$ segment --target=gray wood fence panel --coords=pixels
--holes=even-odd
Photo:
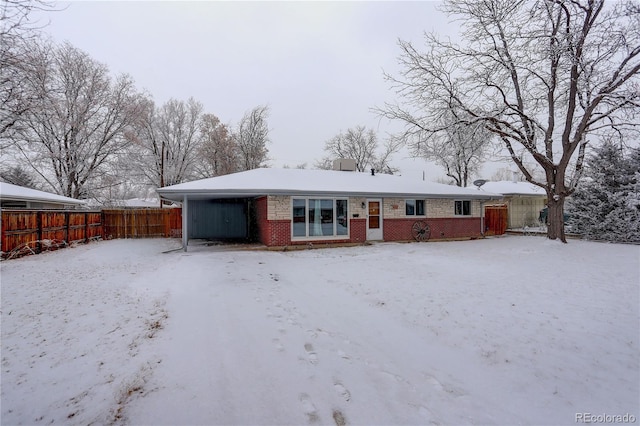
[[[189,203],[188,216],[189,214],[189,238],[196,239],[238,239],[247,238],[248,234],[247,229],[247,214],[246,203],[242,201],[210,200],[191,200]]]

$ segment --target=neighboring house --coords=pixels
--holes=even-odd
[[[129,209],[152,208],[160,208],[159,200],[156,199],[150,200],[138,198],[132,198],[130,199],[114,200],[110,200],[109,203],[108,208],[122,208]]]
[[[547,198],[545,190],[528,182],[516,181],[497,181],[495,182],[487,182],[480,187],[480,191],[490,193],[503,195],[502,204],[506,204],[508,209],[508,222],[507,227],[511,229],[535,226],[539,225],[539,215],[541,210],[546,206]]]
[[[366,241],[411,241],[418,232],[431,239],[475,238],[483,234],[482,214],[484,202],[501,198],[497,195],[472,189],[414,180],[390,175],[345,171],[261,168],[157,189],[162,198],[183,203],[183,245],[186,251],[189,239],[240,238],[254,238],[267,246],[305,245],[311,243],[360,243]]]
[[[40,210],[47,209],[67,209],[85,205],[84,201],[62,196],[55,194],[2,182],[0,182],[0,206],[4,209],[36,209]]]

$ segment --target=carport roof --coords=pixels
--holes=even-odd
[[[351,196],[384,197],[458,198],[463,199],[495,199],[502,198],[500,195],[478,190],[474,188],[464,188],[391,175],[327,170],[280,169],[260,168],[247,171],[184,183],[157,189],[161,197],[176,201],[182,201],[185,195],[189,199],[224,198],[239,198],[269,195]]]

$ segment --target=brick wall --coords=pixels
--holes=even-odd
[[[257,233],[259,241],[263,244],[268,245],[269,239],[269,230],[267,216],[267,196],[256,198],[254,203],[255,207],[256,223],[258,229]]]
[[[292,211],[291,202],[291,196],[268,196],[267,199],[268,210],[268,214],[267,218],[271,221],[276,220],[291,220]]]
[[[430,226],[430,240],[479,237],[481,234],[480,201],[472,201],[472,216],[466,217],[453,217],[453,199],[431,199],[426,202],[427,218],[405,216],[405,199],[387,198],[384,200],[383,221],[383,237],[385,241],[406,241],[413,240],[412,227],[417,220],[425,221]],[[291,241],[291,202],[289,196],[263,196],[255,201],[259,241],[267,246],[277,246],[338,243],[360,243],[366,241],[366,209],[362,209],[361,205],[367,198],[349,198],[350,234],[350,239],[306,241]],[[352,214],[359,214],[359,218],[353,218]]]
[[[354,214],[358,214],[360,218],[366,218],[367,211],[366,202],[366,198],[362,197],[349,197],[349,204],[348,208],[350,217]],[[365,203],[365,208],[362,208],[362,203]]]
[[[269,220],[267,226],[269,236],[268,241],[265,245],[270,246],[284,246],[292,244],[291,239],[291,220]]]
[[[392,218],[406,218],[406,212],[405,203],[406,205],[405,199],[395,198],[384,198],[383,203],[383,217],[391,219]]]
[[[260,242],[267,246],[283,246],[291,244],[291,225],[290,214],[288,219],[283,219],[269,220],[268,218],[273,216],[277,217],[281,213],[277,209],[282,206],[284,202],[283,198],[287,198],[287,212],[290,206],[288,202],[289,197],[282,197],[265,196],[257,198],[255,202],[256,221],[258,229],[258,237]],[[272,214],[271,209],[272,207],[276,209],[276,214]]]
[[[412,229],[415,222],[419,220],[428,223],[430,230],[430,240],[447,239],[472,238],[481,236],[481,218],[468,217],[462,218],[450,218],[400,219],[384,219],[383,226],[383,237],[385,241],[406,241],[413,240]]]
[[[428,218],[452,218],[455,212],[454,199],[428,199],[426,202],[426,212]],[[471,217],[481,217],[482,210],[481,208],[481,200],[471,200]]]
[[[362,243],[366,241],[366,218],[352,218],[350,221],[350,242],[355,243]]]

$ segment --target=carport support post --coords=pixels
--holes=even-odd
[[[182,210],[182,239],[183,251],[187,252],[188,240],[188,199],[186,193],[183,197]]]

